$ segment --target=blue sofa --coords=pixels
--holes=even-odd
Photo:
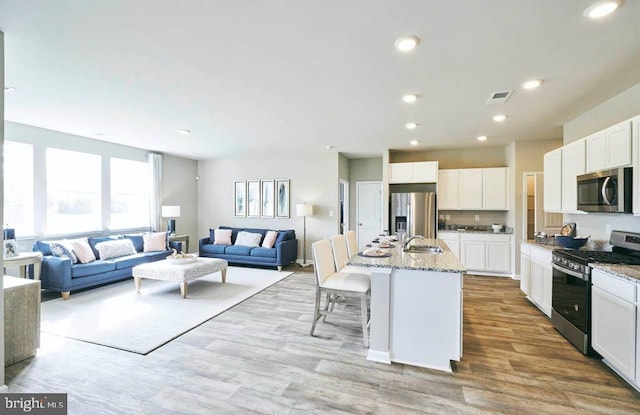
[[[298,242],[296,238],[294,230],[280,230],[273,248],[253,247],[234,245],[238,232],[243,231],[254,233],[258,233],[262,235],[260,246],[269,229],[235,228],[220,225],[219,229],[231,229],[232,233],[231,239],[232,245],[214,245],[214,230],[210,228],[210,235],[199,240],[199,256],[224,259],[230,264],[250,265],[259,266],[276,267],[279,271],[284,266],[295,262],[297,256]]]
[[[132,268],[138,264],[166,259],[172,252],[172,250],[147,252],[143,252],[143,235],[115,235],[113,236],[89,237],[88,242],[97,260],[86,264],[80,263],[72,264],[72,259],[54,256],[51,252],[49,244],[56,241],[38,241],[33,244],[33,251],[40,251],[43,255],[40,280],[42,288],[62,293],[63,299],[68,299],[71,291],[97,286],[103,284],[132,278]],[[100,259],[96,244],[105,241],[126,238],[131,240],[137,254],[128,255],[104,260]],[[173,243],[169,243],[172,248],[176,248]]]

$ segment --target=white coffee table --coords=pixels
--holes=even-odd
[[[136,291],[140,291],[142,278],[170,281],[177,281],[181,283],[181,297],[184,299],[187,295],[187,285],[188,281],[217,272],[221,272],[221,277],[222,283],[226,283],[226,273],[228,265],[227,261],[223,259],[207,258],[198,257],[195,262],[183,264],[174,264],[167,260],[157,261],[143,264],[136,266],[132,269]]]

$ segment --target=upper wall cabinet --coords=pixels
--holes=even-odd
[[[439,170],[438,189],[438,210],[508,210],[508,167],[498,168],[450,169]]]
[[[389,163],[389,183],[393,184],[404,183],[436,183],[438,180],[438,161],[431,161],[429,162],[395,163]]]
[[[577,207],[577,176],[585,173],[585,155],[586,139],[581,139],[566,145],[562,147],[562,212],[567,213],[574,213],[578,212]],[[545,184],[548,183],[545,176]]]
[[[544,155],[544,189],[543,193],[544,209],[545,212],[562,212],[562,148],[557,149],[549,152]]]
[[[631,121],[627,120],[606,129],[593,134],[586,138],[586,171],[591,172],[610,169],[631,165],[632,161],[631,152]]]

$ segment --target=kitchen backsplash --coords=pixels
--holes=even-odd
[[[439,222],[441,214],[445,216],[445,220],[447,225],[454,224],[477,226],[489,226],[494,223],[497,224],[506,225],[507,217],[507,212],[499,211],[452,211],[440,210],[438,213]],[[476,214],[478,217],[479,221],[476,221]],[[446,219],[447,214],[450,219]]]
[[[565,223],[570,222],[575,222],[578,236],[589,236],[593,239],[600,240],[608,240],[612,230],[619,230],[640,233],[640,218],[629,214],[590,213],[585,215],[564,215]]]

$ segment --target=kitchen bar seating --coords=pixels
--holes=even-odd
[[[345,234],[346,238],[348,254],[350,256],[356,255],[358,252],[358,246],[356,234],[354,230],[348,230]]]
[[[338,234],[330,238],[335,266],[337,271],[346,272],[352,272],[366,275],[370,277],[372,272],[368,269],[363,267],[357,267],[346,265],[349,256],[357,254],[357,251],[352,254],[348,253],[347,241],[344,235]]]
[[[368,298],[370,291],[371,281],[368,275],[351,272],[336,271],[332,250],[331,243],[327,238],[316,242],[312,244],[314,271],[316,278],[316,292],[314,314],[310,335],[313,336],[318,320],[329,313],[329,298],[334,295],[344,297],[356,297],[360,298],[361,304],[361,314],[363,337],[365,347],[369,347],[368,330]],[[326,303],[323,310],[320,309],[321,296],[324,292],[327,297]]]

